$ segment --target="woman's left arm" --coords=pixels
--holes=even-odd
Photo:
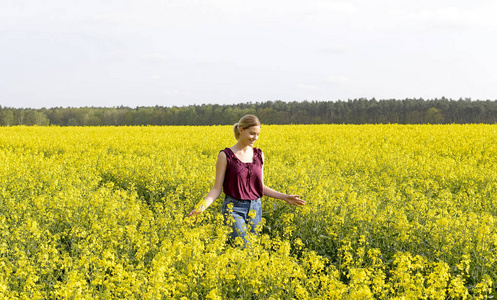
[[[293,205],[304,205],[305,201],[299,198],[302,196],[296,195],[288,195],[274,190],[264,185],[264,195],[270,197],[277,199],[285,200],[288,204]]]
[[[288,204],[293,205],[304,205],[305,201],[299,198],[302,196],[296,195],[290,195],[279,192],[272,189],[264,185],[264,189],[263,192],[264,196],[268,196],[269,197],[286,201]],[[264,176],[262,173],[262,181],[264,184]],[[264,155],[262,152],[262,159],[264,163]]]

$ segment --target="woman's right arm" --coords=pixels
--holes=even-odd
[[[225,174],[227,166],[227,160],[226,155],[222,150],[218,155],[216,166],[216,176],[214,185],[204,200],[197,205],[188,215],[189,216],[196,215],[201,213],[211,205],[220,195],[222,191]]]

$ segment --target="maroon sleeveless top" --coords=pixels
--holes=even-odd
[[[244,163],[238,159],[230,148],[226,148],[222,151],[226,154],[227,164],[223,186],[224,193],[236,199],[243,200],[255,200],[263,196],[264,187],[262,179],[262,168],[263,164],[262,153],[261,149],[253,148],[254,155],[252,163]]]

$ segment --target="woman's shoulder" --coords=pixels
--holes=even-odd
[[[258,157],[263,164],[264,160],[264,155],[261,149],[257,148],[254,147],[253,149],[254,151],[255,156],[254,154],[254,156]]]
[[[227,148],[220,150],[219,155],[219,156],[223,156],[224,158],[228,158],[228,159],[232,157],[234,155],[233,151],[229,148]]]
[[[220,153],[225,153],[227,155],[231,154],[233,152],[230,148],[226,147],[228,148],[225,148],[221,150],[220,149]]]

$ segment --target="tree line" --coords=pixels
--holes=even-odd
[[[454,100],[445,98],[426,100],[421,99],[381,100],[360,98],[343,101],[310,101],[296,102],[273,101],[225,105],[213,104],[194,105],[181,107],[165,107],[161,106],[132,108],[123,106],[117,107],[95,107],[65,108],[61,107],[34,109],[28,108],[12,108],[0,106],[0,126],[27,125],[46,126],[50,125],[63,126],[113,126],[136,125],[226,125],[233,124],[238,121],[240,117],[246,114],[256,114],[263,124],[385,124],[389,123],[406,124],[442,124],[487,123],[492,124],[497,122],[497,101],[464,99]]]

